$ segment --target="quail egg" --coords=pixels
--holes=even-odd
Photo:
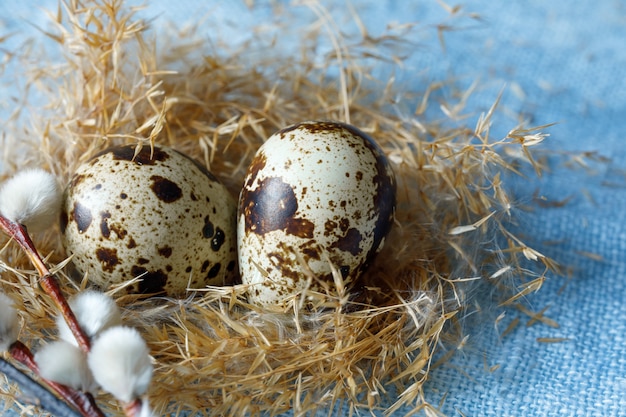
[[[196,289],[211,285],[231,284],[236,273],[236,204],[226,188],[201,164],[173,149],[160,146],[144,147],[136,154],[136,146],[117,146],[103,151],[78,168],[65,192],[61,216],[62,241],[76,268],[97,286],[105,288],[139,278],[136,282],[126,287],[129,293],[143,293],[182,296],[188,288]]]
[[[238,258],[242,283],[248,285],[248,301],[270,309],[281,310],[290,306],[290,301],[302,295],[304,290],[322,291],[334,282],[333,270],[340,274],[346,284],[351,285],[364,272],[383,243],[392,223],[394,214],[396,185],[392,169],[380,147],[367,135],[353,126],[337,122],[310,121],[287,127],[273,134],[258,150],[247,172],[239,199],[237,219]]]

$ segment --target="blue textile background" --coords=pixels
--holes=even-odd
[[[551,135],[544,147],[564,151],[594,151],[610,160],[593,164],[591,170],[557,167],[540,179],[516,184],[516,191],[522,200],[536,191],[554,201],[572,197],[567,207],[538,210],[523,218],[523,229],[540,250],[572,269],[571,278],[550,277],[539,293],[528,296],[526,305],[535,311],[549,305],[546,315],[560,323],[558,329],[539,324],[519,329],[501,339],[490,321],[468,321],[466,331],[471,336],[466,347],[448,364],[435,370],[426,388],[426,399],[437,405],[445,397],[441,409],[448,416],[626,416],[626,3],[622,1],[579,0],[575,2],[532,0],[491,1],[487,0],[459,0],[463,11],[479,13],[480,19],[464,21],[464,30],[445,33],[446,51],[441,51],[435,31],[426,32],[419,50],[406,64],[400,81],[409,85],[414,80],[445,80],[457,76],[461,84],[479,80],[479,87],[467,106],[476,115],[488,109],[504,86],[503,113],[494,123],[494,135],[505,133],[515,121],[505,115],[525,114],[534,125],[559,122],[547,130]],[[240,3],[152,0],[144,13],[159,22],[172,21],[182,24],[205,15],[209,23],[206,31],[217,30],[234,40],[250,35],[241,28],[264,17],[253,15]],[[367,27],[376,32],[390,22],[418,21],[428,26],[446,20],[446,12],[436,0],[398,2],[392,1],[354,0],[350,3],[358,10]],[[56,0],[5,2],[0,3],[0,36],[10,32],[19,32],[10,42],[18,42],[21,36],[39,36],[26,22],[46,24],[40,7],[56,8]],[[568,338],[562,343],[539,343],[536,338]],[[2,100],[2,115],[10,109],[10,102]],[[349,13],[342,5],[335,13]],[[11,91],[2,91],[2,97],[8,97]],[[500,365],[489,373],[486,367]],[[506,311],[510,319],[518,313]],[[592,252],[600,257],[585,256]]]

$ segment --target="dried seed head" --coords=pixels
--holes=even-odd
[[[7,351],[13,343],[17,340],[19,329],[17,313],[16,309],[14,307],[13,302],[5,293],[0,293],[0,352]]]
[[[95,341],[88,356],[88,364],[97,383],[105,390],[110,393],[120,401],[128,403],[146,393],[152,376],[153,368],[146,343],[137,330],[128,327],[116,326],[104,331]]]
[[[103,293],[95,291],[84,291],[73,297],[69,302],[69,304],[76,317],[81,328],[89,338],[93,338],[99,333],[111,327],[119,325],[122,323],[120,311],[114,300],[110,297]],[[67,342],[77,345],[76,341],[66,322],[62,316],[58,316],[56,320],[59,333],[59,337]]]
[[[4,183],[0,189],[0,213],[9,220],[22,224],[32,231],[39,231],[44,230],[57,221],[59,215],[62,196],[62,192],[56,179],[52,174],[40,169],[27,169],[19,172]]]
[[[35,354],[35,360],[39,368],[41,377],[60,383],[75,389],[89,392],[97,388],[97,387],[87,363],[87,359],[86,355],[80,348],[65,341],[56,341],[46,345]]]

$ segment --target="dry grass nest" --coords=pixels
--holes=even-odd
[[[340,406],[389,413],[399,409],[437,413],[424,399],[423,386],[435,362],[437,347],[447,340],[459,340],[458,314],[469,305],[473,287],[484,281],[508,304],[539,287],[555,263],[527,245],[510,231],[514,206],[503,179],[505,172],[517,172],[524,166],[542,170],[530,150],[544,139],[543,128],[512,127],[506,138],[491,138],[489,132],[496,106],[467,125],[469,119],[461,117],[467,92],[454,92],[454,85],[434,84],[416,91],[397,91],[392,78],[386,83],[368,76],[372,65],[401,65],[403,54],[415,47],[407,41],[414,26],[395,28],[377,38],[363,30],[359,36],[348,36],[337,30],[328,12],[317,2],[304,3],[314,18],[297,39],[302,43],[300,54],[282,53],[271,34],[235,46],[207,41],[196,26],[156,33],[147,22],[137,17],[137,11],[118,0],[67,0],[49,14],[55,28],[42,33],[55,41],[54,59],[31,59],[36,42],[10,54],[9,60],[23,66],[24,90],[36,91],[41,99],[36,103],[22,102],[4,127],[2,164],[4,179],[23,166],[37,166],[51,171],[65,184],[77,167],[95,153],[112,144],[169,145],[202,161],[237,197],[248,163],[264,140],[279,129],[302,120],[329,119],[351,123],[376,139],[391,161],[399,184],[396,220],[382,252],[365,278],[364,292],[355,297],[339,285],[320,295],[320,309],[270,313],[246,302],[242,285],[201,290],[184,299],[143,299],[112,288],[110,292],[123,309],[126,323],[139,329],[150,347],[155,363],[155,374],[149,395],[156,414],[198,412],[210,415],[278,414],[291,409],[297,414]],[[53,306],[37,285],[37,276],[17,246],[2,236],[0,256],[1,288],[17,302],[23,326],[19,338],[34,349],[54,335]],[[70,296],[90,284],[70,280],[57,227],[33,237],[40,251],[57,273],[65,292]],[[97,398],[109,414],[121,413],[116,403],[103,394]],[[3,394],[10,406],[20,403],[13,388],[8,387]],[[425,116],[434,105],[443,109],[447,117],[436,119]],[[449,90],[452,103],[433,100],[441,88]],[[287,9],[277,10],[276,27],[279,32]],[[316,45],[322,39],[332,46],[322,55]]]

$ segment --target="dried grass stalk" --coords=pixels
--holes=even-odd
[[[556,266],[509,231],[514,205],[501,175],[527,164],[542,169],[530,150],[545,138],[540,128],[517,127],[501,140],[488,136],[495,107],[480,117],[474,129],[455,122],[466,100],[463,92],[455,103],[435,103],[445,110],[449,120],[425,120],[437,89],[453,87],[434,84],[421,92],[405,92],[405,102],[417,99],[416,114],[397,114],[397,92],[392,81],[384,85],[368,77],[368,63],[400,62],[408,44],[398,31],[374,39],[363,27],[360,38],[348,37],[335,29],[328,13],[318,2],[305,2],[318,18],[302,38],[302,55],[281,56],[279,52],[250,53],[261,44],[211,47],[192,27],[180,32],[170,31],[157,50],[154,31],[120,0],[67,0],[49,15],[56,27],[45,34],[55,41],[62,60],[52,65],[16,52],[11,59],[22,62],[28,87],[44,95],[44,106],[25,105],[17,110],[7,128],[3,158],[5,177],[23,165],[43,166],[67,182],[76,167],[105,146],[121,143],[168,144],[201,160],[237,195],[247,166],[259,145],[277,129],[304,119],[333,119],[348,121],[377,139],[393,163],[399,185],[396,223],[376,264],[365,277],[366,289],[356,295],[330,289],[328,294],[315,294],[321,307],[314,311],[269,313],[245,302],[243,287],[209,288],[186,300],[144,299],[112,291],[130,323],[141,330],[158,365],[150,395],[156,413],[200,411],[213,415],[276,414],[293,409],[295,414],[342,405],[379,412],[386,395],[395,397],[385,414],[406,406],[436,414],[435,408],[425,403],[422,392],[439,342],[455,333],[456,314],[468,305],[477,280],[491,282],[505,304],[539,288],[546,271]],[[21,306],[24,325],[20,339],[36,347],[54,328],[52,303],[36,287],[37,276],[16,246],[3,238],[0,255],[1,287]],[[56,230],[36,236],[37,245],[52,265],[62,265],[66,259]],[[88,285],[74,282],[61,267],[58,274],[70,294]],[[329,55],[315,56],[315,44],[325,35],[333,46]],[[120,413],[113,402],[100,398],[110,414]],[[11,389],[2,394],[11,405],[19,402]],[[528,260],[540,268],[537,275],[527,268]],[[20,122],[24,114],[30,119],[28,125]]]

